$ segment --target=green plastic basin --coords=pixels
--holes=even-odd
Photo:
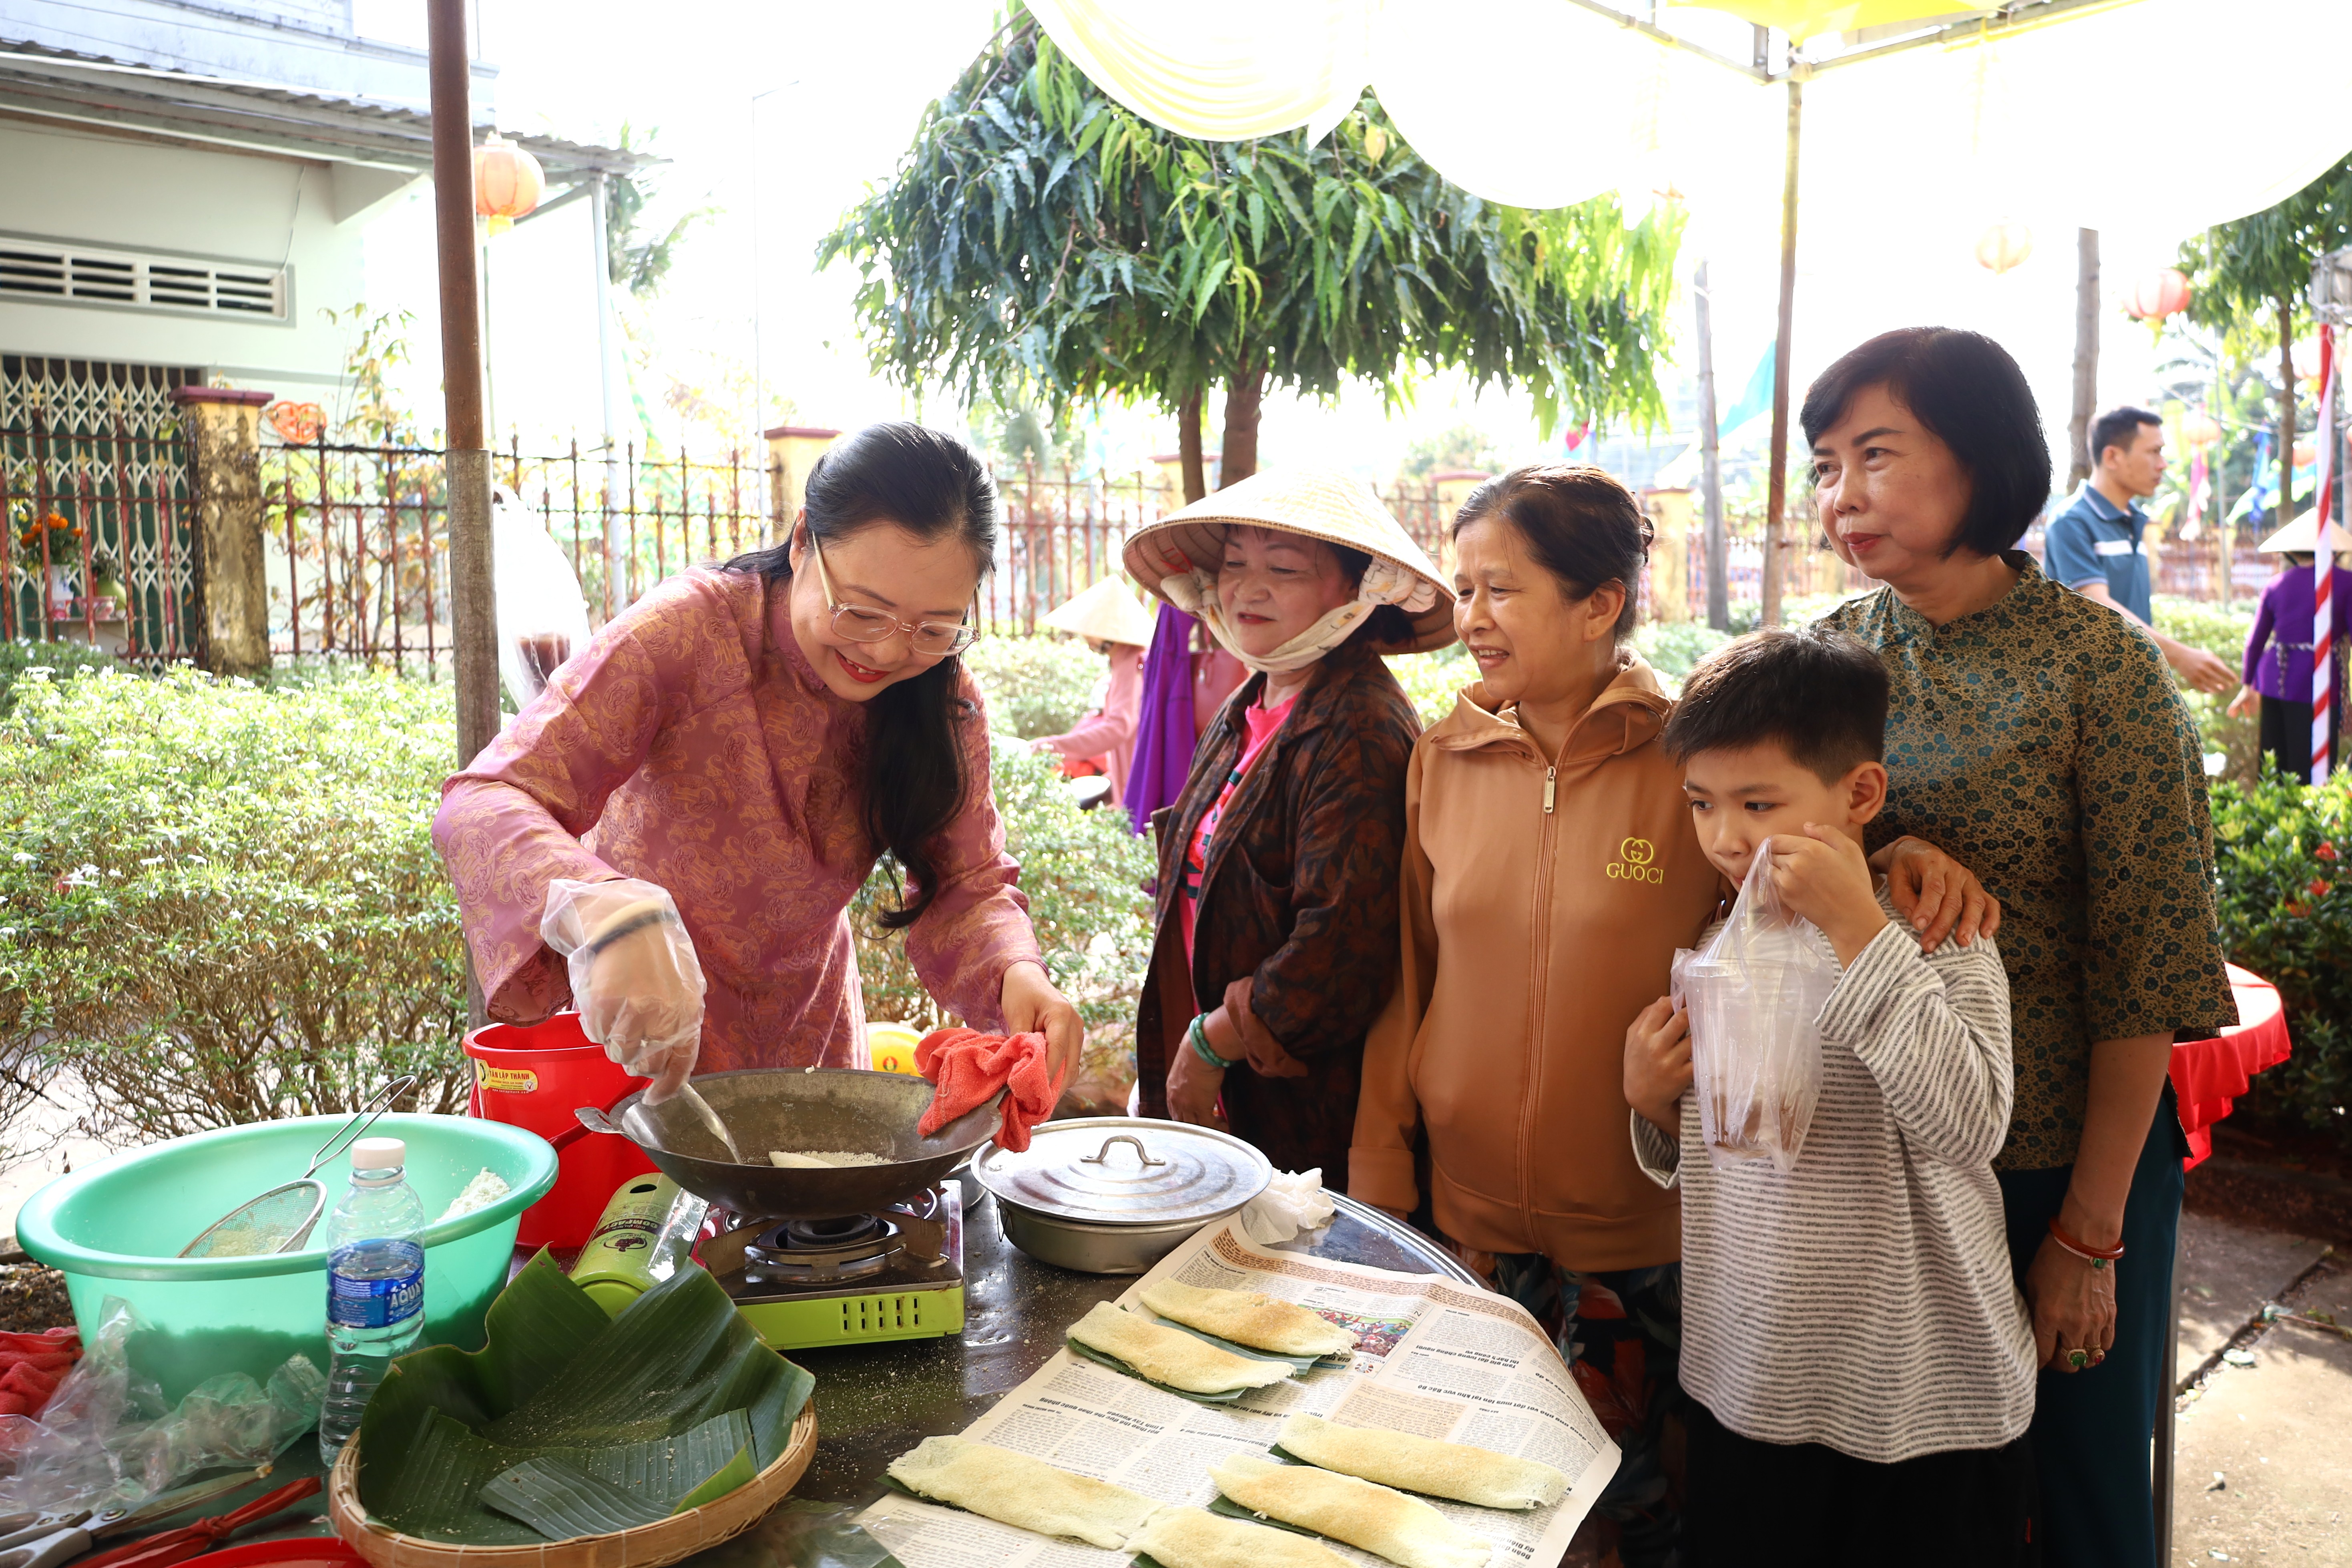
[[[326,1247],[253,1258],[180,1258],[175,1255],[206,1226],[268,1188],[299,1178],[315,1152],[345,1117],[295,1119],[204,1132],[118,1156],[49,1183],[26,1200],[16,1221],[19,1243],[30,1256],[62,1270],[84,1340],[97,1333],[104,1298],[117,1296],[134,1306],[142,1327],[130,1345],[133,1365],[155,1377],[170,1403],[211,1375],[241,1370],[260,1380],[298,1352],[325,1371]],[[506,1281],[520,1214],[555,1183],[558,1155],[541,1137],[502,1123],[466,1117],[389,1113],[370,1132],[407,1142],[407,1175],[428,1215],[438,1215],[485,1167],[507,1182],[509,1193],[490,1205],[426,1228],[424,1342],[480,1347],[487,1308]],[[349,1184],[349,1159],[341,1155],[319,1170],[331,1210]]]

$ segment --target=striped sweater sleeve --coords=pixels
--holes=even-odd
[[[1981,1167],[2000,1150],[2007,1135],[2013,1092],[2011,1023],[2005,979],[1993,942],[1982,938],[1965,949],[1947,940],[1933,954],[1923,955],[1906,923],[1891,921],[1845,970],[1819,1019],[1823,1037],[1851,1048],[1873,1076],[1906,1139],[1919,1153],[1958,1167]]]

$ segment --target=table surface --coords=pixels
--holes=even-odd
[[[860,1505],[880,1497],[885,1467],[927,1436],[959,1433],[1034,1372],[1063,1344],[1063,1331],[1097,1302],[1113,1300],[1133,1283],[1134,1276],[1081,1275],[1032,1259],[1004,1239],[992,1198],[967,1184],[964,1231],[967,1322],[961,1337],[787,1352],[814,1374],[819,1440],[816,1457],[794,1493],[803,1498]],[[1407,1273],[1443,1273],[1475,1285],[1477,1279],[1421,1234],[1379,1212],[1335,1194],[1339,1213],[1325,1229],[1279,1248]]]
[[[862,1507],[882,1495],[881,1477],[889,1462],[929,1436],[957,1434],[1039,1368],[1063,1343],[1063,1331],[1095,1303],[1114,1300],[1133,1283],[1134,1276],[1081,1275],[1032,1259],[1004,1239],[992,1196],[964,1182],[966,1325],[961,1336],[786,1352],[814,1374],[819,1440],[816,1455],[793,1497]],[[1475,1286],[1477,1279],[1424,1236],[1377,1211],[1334,1194],[1338,1213],[1328,1227],[1277,1248],[1407,1273],[1443,1274]],[[314,1436],[307,1433],[278,1461],[272,1478],[169,1523],[229,1510],[298,1476],[321,1474]],[[236,1540],[330,1534],[321,1498],[312,1498],[268,1524],[240,1532]]]

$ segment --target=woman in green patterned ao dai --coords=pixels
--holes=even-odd
[[[1976,873],[2003,904],[1998,940],[2011,986],[2017,1079],[2012,1128],[1996,1163],[2017,1279],[2031,1309],[2042,1366],[2032,1433],[2041,1476],[2048,1563],[2155,1565],[2148,1443],[2170,1373],[2162,1358],[2186,1152],[2167,1078],[2171,1043],[2236,1021],[2213,910],[2210,834],[2199,737],[2156,646],[2133,622],[2050,581],[2016,544],[2050,497],[2051,462],[2037,407],[2021,372],[2001,347],[1975,333],[1924,327],[1886,333],[1850,352],[1811,384],[1801,416],[1812,455],[1817,513],[1830,548],[1885,585],[1827,617],[1880,651],[1893,683],[1885,750],[1892,787],[1872,842],[1910,833],[1937,845]]]

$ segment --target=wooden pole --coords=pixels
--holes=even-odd
[[[1767,517],[1763,543],[1760,624],[1770,627],[1781,624],[1781,537],[1789,460],[1789,414],[1796,258],[1802,85],[1792,78],[1787,84],[1788,104],[1778,321],[1774,367]]]
[[[470,53],[467,42],[465,0],[428,0],[429,72],[444,385],[450,594],[458,767],[467,767],[499,730],[490,523],[491,457],[487,446],[479,294],[478,289],[469,94]],[[478,1028],[488,1022],[485,1000],[467,950],[468,1025]]]
[[[1727,594],[1727,542],[1722,496],[1717,398],[1711,344],[1711,300],[1708,265],[1702,259],[1694,277],[1698,361],[1698,414],[1702,471],[1707,625],[1717,630],[1729,630]]]
[[[2069,437],[2071,451],[2067,484],[2070,491],[2079,488],[2090,476],[2094,465],[2087,448],[2097,394],[2097,364],[2100,343],[2101,264],[2097,230],[2078,228],[2078,271],[2075,348]]]
[[[476,248],[469,94],[470,59],[465,26],[466,0],[428,0],[432,131],[446,430],[452,626],[459,766],[467,765],[499,730],[498,681],[489,518],[490,458],[488,449]]]

